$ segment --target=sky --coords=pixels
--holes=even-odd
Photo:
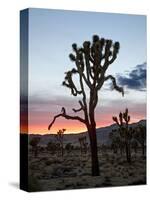
[[[112,118],[113,115],[118,115],[119,111],[124,111],[128,106],[131,117],[131,122],[135,122],[146,118],[146,44],[146,16],[142,15],[133,15],[89,12],[69,11],[61,10],[39,9],[29,9],[29,47],[28,51],[29,55],[28,70],[28,105],[29,111],[28,115],[29,119],[29,133],[39,134],[56,133],[60,129],[65,128],[67,133],[78,133],[86,130],[85,126],[79,122],[59,118],[49,132],[47,128],[49,124],[52,120],[54,115],[59,114],[62,107],[66,108],[68,114],[73,114],[72,109],[73,107],[78,108],[78,98],[74,97],[70,95],[70,90],[62,86],[61,84],[64,79],[64,73],[75,66],[69,59],[68,55],[72,52],[71,43],[77,43],[80,47],[85,40],[92,40],[92,35],[96,34],[107,39],[120,42],[120,51],[118,57],[112,65],[108,68],[107,74],[111,74],[115,76],[119,85],[124,87],[125,93],[123,98],[121,94],[111,90],[110,82],[106,83],[103,88],[99,93],[99,100],[96,112],[96,121],[97,127],[101,127],[109,125],[113,123]]]

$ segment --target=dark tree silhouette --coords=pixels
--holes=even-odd
[[[106,76],[106,72],[109,66],[116,60],[120,47],[119,41],[114,43],[113,44],[112,40],[108,40],[103,38],[98,38],[100,37],[94,34],[92,44],[88,41],[84,42],[82,47],[80,48],[77,47],[77,44],[73,44],[72,46],[74,53],[69,55],[70,59],[74,62],[76,67],[65,73],[65,79],[61,85],[65,86],[70,89],[72,96],[82,96],[82,98],[79,102],[79,108],[77,109],[73,108],[73,112],[77,113],[82,111],[84,118],[77,116],[79,115],[72,116],[66,113],[66,108],[62,107],[61,113],[55,116],[48,128],[49,130],[54,123],[57,118],[61,117],[65,118],[69,120],[77,120],[86,125],[89,136],[90,142],[92,166],[92,176],[99,176],[99,166],[97,150],[96,124],[95,117],[95,111],[98,101],[98,92],[102,87],[105,82],[109,80],[111,81],[114,89],[124,94],[123,88],[118,86],[115,78],[111,75]],[[74,75],[77,75],[79,79],[79,84],[75,84],[75,80],[73,78]]]
[[[128,164],[129,163],[131,163],[131,139],[134,131],[135,130],[130,127],[129,126],[130,116],[128,114],[128,109],[126,109],[124,113],[121,113],[120,111],[119,118],[115,117],[112,117],[113,121],[115,121],[119,128],[119,130],[120,136],[124,138],[125,140],[126,156]]]
[[[34,156],[37,157],[38,153],[38,145],[40,141],[40,137],[34,137],[34,139],[33,137],[29,143],[32,147],[32,151],[34,152]]]
[[[63,141],[64,133],[66,130],[67,129],[62,129],[58,131],[55,137],[56,137],[56,138],[60,145],[61,151],[61,152],[62,158],[64,153],[63,148]]]

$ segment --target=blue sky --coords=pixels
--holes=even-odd
[[[40,99],[36,106],[31,105],[32,109],[36,107],[37,110],[45,112],[49,107],[49,112],[55,114],[56,106],[48,103],[49,102],[62,99],[62,104],[66,99],[73,102],[76,101],[70,95],[70,91],[60,85],[64,79],[64,72],[74,67],[74,64],[69,60],[68,56],[72,51],[71,46],[74,42],[81,46],[84,40],[92,40],[92,35],[96,34],[107,39],[111,39],[114,41],[119,41],[121,48],[117,59],[109,68],[107,72],[108,74],[112,74],[116,76],[127,76],[135,69],[137,65],[141,65],[146,62],[146,16],[138,15],[112,14],[106,13],[86,12],[43,9],[30,9],[29,12],[29,100],[37,102],[37,99]],[[146,92],[135,90],[132,88],[127,87],[125,98],[122,100],[125,106],[137,103],[138,104],[145,105],[146,99]],[[106,90],[104,89],[110,86],[107,84],[104,88],[101,98],[102,100],[102,106],[111,105],[112,102],[118,101],[122,98],[120,94]],[[49,106],[45,108],[42,108],[42,101],[46,102]],[[142,113],[146,113],[144,109]],[[119,109],[122,109],[121,104]],[[36,123],[36,120],[32,120]]]

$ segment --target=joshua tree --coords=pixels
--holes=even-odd
[[[128,113],[128,109],[126,109],[124,113],[121,113],[120,111],[119,118],[115,117],[112,117],[112,119],[116,122],[117,126],[118,124],[120,136],[124,138],[125,140],[126,155],[127,161],[129,164],[131,161],[131,146],[130,144],[132,136],[134,131],[131,127],[129,128],[130,115],[129,117]]]
[[[56,137],[56,138],[60,145],[61,150],[61,154],[63,158],[64,151],[63,153],[63,141],[64,133],[66,130],[67,129],[62,129],[58,131],[55,137]]]
[[[34,152],[34,156],[37,157],[38,153],[38,145],[40,141],[40,137],[36,137],[32,138],[29,144],[32,146],[32,151]]]
[[[74,113],[83,112],[83,118],[77,115],[73,116],[69,115],[64,107],[62,107],[61,113],[55,116],[48,128],[49,130],[52,126],[57,118],[61,117],[65,118],[69,120],[78,120],[86,126],[88,132],[90,143],[91,152],[92,168],[92,176],[99,176],[99,166],[97,150],[96,124],[95,115],[95,110],[99,99],[98,92],[102,87],[105,82],[109,80],[111,81],[114,89],[124,94],[123,88],[118,86],[115,78],[111,75],[106,75],[106,72],[109,66],[116,60],[120,47],[119,42],[112,42],[112,40],[108,40],[103,38],[98,38],[100,37],[94,34],[92,43],[88,41],[84,42],[82,47],[80,48],[77,47],[77,44],[72,44],[72,49],[73,47],[74,54],[70,54],[69,56],[72,62],[74,62],[76,67],[70,70],[65,73],[65,79],[61,85],[65,86],[70,89],[71,93],[74,97],[81,96],[81,98],[79,101],[79,108],[77,109],[73,108]],[[73,78],[74,75],[78,76],[79,84],[77,84]]]

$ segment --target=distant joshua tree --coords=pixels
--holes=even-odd
[[[135,129],[133,129],[130,127],[129,126],[130,116],[128,114],[128,109],[126,109],[124,113],[121,113],[120,111],[119,118],[115,117],[112,117],[112,118],[116,123],[118,125],[119,129],[120,136],[124,138],[125,142],[126,156],[128,164],[129,163],[131,163],[131,141],[134,130]]]
[[[37,157],[38,153],[38,145],[40,141],[40,137],[33,137],[29,143],[32,147],[32,151],[34,152],[34,156]]]
[[[67,114],[66,109],[62,107],[61,113],[55,116],[48,128],[49,130],[52,126],[57,118],[61,117],[65,118],[69,120],[78,120],[86,126],[89,136],[91,152],[92,170],[92,176],[99,176],[99,166],[97,148],[96,125],[95,114],[95,110],[99,99],[98,92],[102,87],[105,82],[109,80],[112,82],[113,88],[124,95],[123,88],[118,86],[115,78],[111,75],[106,76],[106,72],[109,66],[116,60],[120,47],[119,41],[114,43],[110,40],[102,38],[94,34],[92,43],[88,41],[84,42],[82,47],[78,48],[76,44],[72,44],[72,46],[74,53],[69,55],[70,59],[74,62],[76,67],[70,70],[65,73],[65,79],[61,85],[65,86],[70,89],[72,95],[76,97],[77,95],[82,96],[82,98],[79,102],[79,108],[77,109],[73,108],[72,110],[76,113],[83,111],[83,118],[77,115],[73,116]],[[77,75],[80,84],[76,84],[73,75]]]
[[[64,153],[63,148],[63,143],[64,131],[65,133],[66,129],[60,129],[57,133],[55,137],[59,143],[60,144],[61,152],[62,158]]]

